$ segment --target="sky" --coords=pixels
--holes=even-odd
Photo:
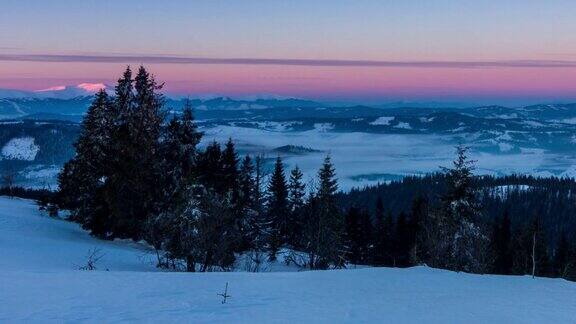
[[[555,0],[543,1],[466,1],[434,0],[425,1],[327,0],[305,1],[296,0],[136,1],[1,0],[0,5],[0,88],[34,90],[84,83],[114,83],[126,65],[144,64],[164,83],[166,93],[185,95],[219,94],[237,96],[268,94],[337,101],[375,102],[382,101],[440,101],[500,103],[576,101],[576,2]]]

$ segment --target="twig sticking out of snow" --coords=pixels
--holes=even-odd
[[[222,297],[223,299],[221,303],[224,304],[226,303],[227,299],[231,297],[232,296],[228,295],[227,290],[228,292],[228,282],[226,282],[225,291],[223,293],[219,294],[217,294],[217,295]]]

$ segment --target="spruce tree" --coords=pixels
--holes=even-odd
[[[177,212],[189,204],[189,191],[198,184],[196,168],[196,163],[198,152],[197,146],[201,139],[202,135],[198,130],[193,118],[192,109],[189,101],[187,101],[181,115],[173,117],[164,130],[160,148],[160,161],[158,165],[159,183],[162,195],[158,197],[159,203],[158,215],[148,218],[146,229],[146,240],[159,251],[168,236],[174,233],[175,220],[164,218],[176,217]],[[179,223],[179,226],[184,226],[189,223]],[[173,248],[171,254],[176,255],[176,251]]]
[[[179,205],[173,210],[159,214],[158,221],[166,230],[161,247],[167,252],[170,262],[165,263],[171,268],[178,268],[176,260],[184,260],[186,264],[186,271],[192,272],[197,271],[201,272],[219,270],[230,270],[235,260],[234,252],[240,238],[235,230],[232,205],[228,199],[207,190],[201,186],[188,188],[188,197],[183,204]]]
[[[158,184],[160,177],[160,139],[164,114],[162,109],[163,103],[163,97],[155,91],[161,88],[142,66],[140,68],[134,80],[131,79],[131,72],[128,68],[116,88],[116,107],[119,117],[112,139],[111,148],[113,152],[108,171],[109,175],[105,190],[105,196],[110,209],[112,223],[110,231],[114,237],[141,239],[149,217],[158,213],[160,206],[158,197],[162,196],[161,188]]]
[[[198,158],[198,174],[200,183],[208,189],[213,191],[224,196],[226,190],[225,189],[223,178],[222,153],[219,142],[213,141],[206,148]]]
[[[254,159],[254,202],[255,206],[254,207],[257,212],[264,215],[264,197],[263,190],[264,184],[263,186],[265,176],[264,163],[264,157],[261,155],[257,155]]]
[[[276,255],[280,247],[287,242],[288,229],[289,225],[288,194],[288,190],[284,172],[284,166],[280,157],[278,156],[275,163],[273,172],[268,186],[267,209],[267,213],[270,225],[269,250],[269,256],[270,260],[276,260]]]
[[[238,232],[243,239],[239,241],[239,245],[235,247],[235,252],[241,252],[247,248],[245,239],[247,230],[246,223],[246,214],[240,198],[240,189],[239,160],[234,143],[230,137],[222,153],[222,176],[223,186],[225,193],[229,198],[232,207],[235,231]]]
[[[132,71],[129,65],[125,70],[121,78],[117,81],[117,85],[115,87],[115,103],[116,109],[119,115],[119,119],[116,123],[121,124],[126,123],[129,116],[133,111],[135,106],[134,101]]]
[[[344,261],[344,253],[342,245],[343,220],[342,215],[336,201],[335,196],[338,189],[335,171],[331,161],[330,156],[327,155],[321,168],[318,173],[319,186],[317,192],[311,196],[307,209],[305,233],[307,249],[309,254],[309,264],[312,269],[325,269],[331,266],[338,267],[343,265]]]
[[[182,198],[183,193],[196,181],[196,163],[198,151],[197,146],[202,138],[202,133],[198,131],[196,124],[194,120],[190,101],[186,101],[185,106],[180,117],[174,116],[165,129],[165,134],[161,143],[161,168],[160,173],[162,177],[162,181],[164,201],[163,208],[168,208]]]
[[[460,145],[456,147],[457,157],[451,169],[445,168],[447,183],[447,192],[443,195],[440,215],[442,219],[440,223],[444,228],[440,229],[443,237],[441,246],[446,248],[447,267],[457,271],[461,271],[481,273],[487,270],[488,262],[488,239],[479,223],[481,207],[478,200],[475,189],[472,184],[474,165],[474,161],[469,160],[467,154],[468,148]]]
[[[291,171],[288,186],[288,207],[290,216],[288,234],[288,243],[295,248],[299,247],[302,241],[303,217],[303,209],[305,202],[305,196],[306,192],[305,186],[302,180],[303,179],[303,175],[300,169],[297,166]]]
[[[291,170],[290,177],[288,187],[288,195],[289,209],[293,212],[301,209],[304,205],[305,200],[304,200],[306,192],[305,191],[305,186],[303,182],[303,175],[301,171],[297,165]]]
[[[245,208],[253,208],[255,204],[255,196],[256,185],[254,177],[254,166],[251,157],[247,154],[242,161],[239,172],[239,205]]]
[[[272,234],[269,220],[265,210],[264,194],[262,189],[263,187],[263,180],[265,176],[264,165],[264,157],[258,154],[254,159],[253,184],[250,213],[247,214],[248,234],[250,243],[250,247],[254,249],[259,253],[265,249]]]
[[[243,216],[243,220],[241,228],[242,242],[242,250],[252,249],[259,250],[263,249],[265,241],[264,239],[266,227],[266,223],[261,214],[261,210],[257,208],[256,197],[255,198],[256,191],[255,168],[250,156],[246,155],[242,161],[239,173],[239,192],[238,207]]]
[[[231,199],[233,203],[237,203],[239,191],[239,162],[238,155],[236,151],[235,146],[231,138],[230,138],[226,144],[224,149],[222,153],[222,163],[221,161],[223,176],[223,185],[225,192],[231,195]]]
[[[72,219],[81,223],[85,229],[90,230],[94,235],[105,236],[108,224],[108,210],[102,196],[102,188],[105,178],[105,169],[110,157],[109,147],[113,121],[111,117],[113,111],[112,104],[105,91],[101,90],[96,95],[83,120],[79,137],[75,144],[76,154],[74,158],[66,163],[59,177],[59,196],[62,207],[70,210]]]

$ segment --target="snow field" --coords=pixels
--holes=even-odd
[[[0,198],[0,323],[39,322],[74,322],[103,323],[131,322],[248,323],[533,323],[574,323],[576,319],[576,283],[563,280],[512,276],[474,275],[420,267],[407,269],[387,268],[372,268],[325,271],[278,272],[281,268],[276,268],[271,272],[256,273],[238,272],[216,273],[190,273],[160,272],[154,267],[151,252],[145,245],[120,241],[109,242],[94,239],[75,224],[42,215],[32,201]],[[86,259],[87,252],[94,248],[100,249],[103,256],[96,271],[76,270]],[[228,282],[230,299],[223,305],[218,294],[222,292]]]

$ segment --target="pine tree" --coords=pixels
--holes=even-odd
[[[251,203],[251,207],[246,215],[247,233],[248,241],[250,242],[249,247],[257,251],[255,253],[261,253],[265,248],[271,236],[271,232],[270,223],[264,207],[263,187],[264,171],[264,160],[261,155],[257,155],[254,159],[253,170],[253,183]]]
[[[360,223],[360,210],[355,207],[351,207],[346,214],[345,219],[345,232],[344,247],[346,251],[346,257],[348,261],[354,264],[360,264],[360,260],[362,259],[361,246],[361,237],[362,235],[359,223]]]
[[[239,172],[239,204],[244,208],[254,208],[255,202],[255,196],[256,185],[254,177],[254,166],[251,157],[247,154],[242,161]]]
[[[200,183],[205,186],[208,190],[212,190],[216,193],[223,195],[225,194],[225,188],[223,178],[222,152],[221,149],[220,144],[215,141],[208,145],[202,154],[201,153],[198,159],[198,174]]]
[[[110,156],[108,149],[110,141],[112,122],[110,118],[113,112],[112,105],[105,91],[101,90],[96,95],[83,120],[80,134],[75,144],[76,156],[65,165],[59,176],[59,196],[62,207],[71,210],[71,218],[81,223],[85,229],[89,230],[95,235],[102,236],[106,234],[108,223],[108,210],[102,196],[102,189],[105,172],[105,167]]]
[[[344,262],[344,254],[342,243],[343,222],[341,213],[336,202],[335,196],[338,189],[335,171],[329,156],[327,156],[318,174],[319,186],[317,192],[311,196],[308,204],[306,217],[305,236],[307,249],[309,256],[309,264],[312,269],[325,269],[331,266],[342,266]]]
[[[200,272],[209,271],[213,266],[217,266],[222,269],[229,270],[233,266],[235,259],[234,253],[239,245],[241,239],[240,234],[236,229],[235,224],[236,220],[233,208],[234,207],[229,199],[222,199],[220,195],[215,195],[209,192],[205,192],[200,195],[198,226],[199,243],[196,249],[200,254],[195,258],[201,263]]]
[[[359,219],[360,231],[362,235],[359,240],[361,248],[361,258],[360,262],[363,264],[369,264],[371,260],[371,256],[373,248],[371,244],[371,239],[374,229],[372,221],[372,217],[370,213],[366,209],[362,209],[360,215]]]
[[[426,224],[430,216],[429,211],[428,201],[423,195],[419,195],[413,200],[412,204],[410,218],[410,235],[409,239],[410,253],[410,263],[414,265],[422,264],[428,257],[428,252],[426,249]]]
[[[303,217],[303,213],[302,209],[305,203],[305,196],[306,192],[304,183],[302,181],[303,175],[300,169],[296,166],[291,172],[288,187],[288,208],[290,216],[288,234],[288,243],[294,248],[298,247],[299,248],[302,241]]]
[[[322,166],[318,174],[319,182],[320,182],[317,195],[320,200],[327,204],[327,207],[332,207],[335,201],[335,195],[338,189],[338,186],[336,176],[335,169],[331,161],[331,158],[328,154],[325,158]]]
[[[482,228],[478,225],[481,207],[476,196],[476,192],[472,184],[472,172],[474,168],[474,161],[469,160],[467,156],[467,147],[457,146],[457,157],[451,169],[445,169],[447,180],[447,191],[443,197],[440,215],[443,218],[441,222],[444,239],[441,246],[448,248],[446,255],[448,262],[447,267],[454,270],[481,273],[487,270],[488,248],[489,241]]]
[[[194,176],[194,167],[197,151],[197,147],[203,135],[198,129],[193,116],[191,102],[188,100],[183,110],[180,122],[180,130],[179,134],[181,146],[181,151],[184,158],[182,164],[183,173],[185,178]],[[193,156],[193,160],[189,158]]]
[[[372,244],[374,247],[372,250],[372,263],[378,266],[391,265],[390,259],[392,227],[393,223],[392,216],[386,217],[386,214],[384,210],[384,204],[380,196],[376,201],[376,205],[374,217],[374,230],[372,234]]]
[[[159,164],[162,160],[160,156],[160,139],[164,118],[163,107],[163,97],[155,92],[161,88],[142,66],[133,81],[131,77],[131,72],[128,68],[116,88],[116,106],[119,116],[110,147],[113,151],[112,158],[109,162],[108,177],[104,195],[110,208],[112,224],[110,231],[114,237],[141,239],[148,219],[159,211],[160,206],[158,197],[162,197],[161,187],[157,183],[161,177]]]
[[[238,206],[241,210],[243,217],[243,221],[241,229],[242,241],[242,250],[252,249],[260,251],[264,248],[265,239],[266,223],[261,214],[261,209],[258,208],[256,200],[256,189],[255,169],[250,156],[246,155],[241,164],[239,175],[239,201]]]
[[[392,267],[396,267],[397,263],[395,249],[395,235],[396,227],[395,221],[393,217],[392,212],[388,212],[385,217],[381,240],[382,252],[384,257],[382,265]]]
[[[261,155],[257,155],[254,160],[254,185],[255,183],[254,192],[254,199],[255,209],[258,213],[263,215],[264,205],[264,195],[262,190],[264,181],[265,174],[264,167],[264,157]]]
[[[234,223],[235,231],[239,233],[242,238],[246,238],[246,214],[243,206],[240,200],[240,186],[239,163],[239,159],[233,142],[230,137],[222,153],[222,177],[224,192],[228,196],[233,207]],[[235,247],[235,251],[241,252],[247,248],[245,240],[240,240],[239,245]]]
[[[354,264],[367,264],[370,251],[370,240],[372,232],[372,227],[370,215],[367,211],[353,207],[348,210],[348,212],[345,217],[345,236],[344,241],[345,249],[347,253],[346,257],[348,261]]]
[[[396,223],[395,230],[394,238],[395,246],[394,252],[395,256],[395,266],[402,267],[406,267],[410,265],[410,227],[409,222],[405,213],[401,212],[398,216]]]
[[[194,184],[196,180],[196,174],[197,146],[202,138],[202,133],[198,131],[196,124],[194,120],[190,101],[186,101],[185,106],[180,117],[173,117],[166,128],[160,148],[161,152],[161,161],[159,173],[162,175],[162,189],[164,194],[163,209],[168,208],[182,198],[188,187]]]
[[[189,193],[192,188],[198,185],[196,163],[198,153],[197,146],[201,139],[202,135],[198,130],[193,118],[192,109],[189,101],[187,101],[180,117],[174,116],[165,129],[160,146],[160,162],[158,163],[160,179],[159,185],[161,189],[162,196],[158,196],[159,204],[159,216],[154,215],[147,220],[145,233],[146,240],[158,250],[162,247],[163,242],[167,239],[166,236],[173,232],[174,221],[166,218],[175,215],[177,211],[182,209],[189,204]],[[173,248],[172,254],[177,255]]]
[[[296,166],[291,172],[288,187],[288,197],[289,207],[290,211],[295,211],[300,209],[304,206],[305,190],[305,186],[303,182],[303,175],[300,169]]]
[[[222,153],[222,163],[223,179],[222,179],[225,192],[229,193],[231,196],[232,203],[237,203],[239,192],[239,162],[238,155],[235,149],[235,146],[231,138],[230,138],[226,144],[224,149]]]
[[[134,99],[132,73],[130,66],[128,66],[124,72],[122,77],[119,79],[115,88],[115,103],[116,109],[119,115],[119,119],[116,123],[121,124],[126,123],[129,116],[134,110]]]
[[[555,250],[553,261],[553,265],[555,270],[555,276],[558,277],[568,279],[573,279],[576,272],[574,261],[575,261],[573,257],[574,252],[564,232],[562,232],[558,240],[557,246]]]
[[[238,243],[239,238],[238,233],[234,231],[234,222],[232,205],[228,199],[205,190],[202,186],[189,188],[188,197],[183,204],[172,210],[159,214],[157,223],[161,224],[166,230],[161,246],[168,254],[168,258],[173,261],[179,259],[186,261],[186,271],[193,272],[197,270],[201,272],[217,270],[229,270],[235,261],[234,248]],[[165,262],[169,265],[175,262]],[[172,268],[178,267],[173,264]]]
[[[513,272],[516,274],[540,276],[546,276],[550,275],[550,261],[547,249],[547,241],[540,217],[535,216],[518,232],[513,247]]]
[[[276,255],[280,247],[287,242],[288,229],[289,225],[288,194],[288,190],[284,172],[284,166],[280,157],[277,157],[273,172],[268,186],[267,209],[267,213],[270,225],[269,251],[271,260],[276,260]]]
[[[513,260],[511,248],[511,241],[512,237],[511,230],[511,223],[508,210],[505,210],[500,222],[496,223],[493,233],[492,244],[494,252],[494,262],[493,271],[498,274],[511,274],[512,272]]]

